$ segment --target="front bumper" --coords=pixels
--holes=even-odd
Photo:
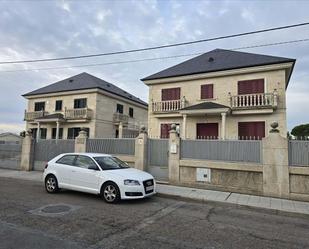
[[[155,194],[156,194],[156,184],[154,180],[153,181],[153,191],[151,192],[147,191],[146,193],[143,183],[140,185],[135,186],[123,185],[120,188],[121,195],[121,199],[139,199],[151,196]]]

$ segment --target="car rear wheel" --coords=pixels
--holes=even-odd
[[[58,185],[58,183],[56,177],[54,175],[50,175],[46,177],[45,182],[45,188],[48,193],[55,193],[59,190]]]
[[[120,192],[118,186],[116,184],[109,182],[111,183],[107,183],[103,186],[101,194],[104,200],[108,203],[115,203],[119,201],[120,199]]]

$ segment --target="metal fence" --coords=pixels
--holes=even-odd
[[[185,159],[216,160],[228,161],[237,162],[245,162],[260,163],[262,162],[261,149],[262,146],[261,141],[255,140],[217,140],[181,140],[181,158]]]
[[[40,140],[34,144],[34,161],[42,161],[46,162],[50,160],[56,156],[63,153],[69,153],[74,152],[74,147],[75,141],[73,140],[58,140],[50,139],[48,140]]]
[[[131,155],[135,155],[135,139],[133,138],[124,138],[120,139],[116,138],[106,138],[102,139],[89,139],[87,140],[86,151],[89,152],[96,153],[117,154]]]
[[[21,151],[21,144],[0,144],[0,168],[15,169],[20,169]]]
[[[305,166],[309,167],[309,141],[290,140],[288,144],[289,160],[289,165],[292,166]]]

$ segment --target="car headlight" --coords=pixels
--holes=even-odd
[[[139,181],[135,180],[131,180],[127,179],[125,180],[124,181],[124,185],[130,185],[131,186],[140,185]]]

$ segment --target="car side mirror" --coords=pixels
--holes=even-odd
[[[98,170],[98,167],[94,165],[90,165],[89,167],[88,165],[88,169],[93,170]]]

